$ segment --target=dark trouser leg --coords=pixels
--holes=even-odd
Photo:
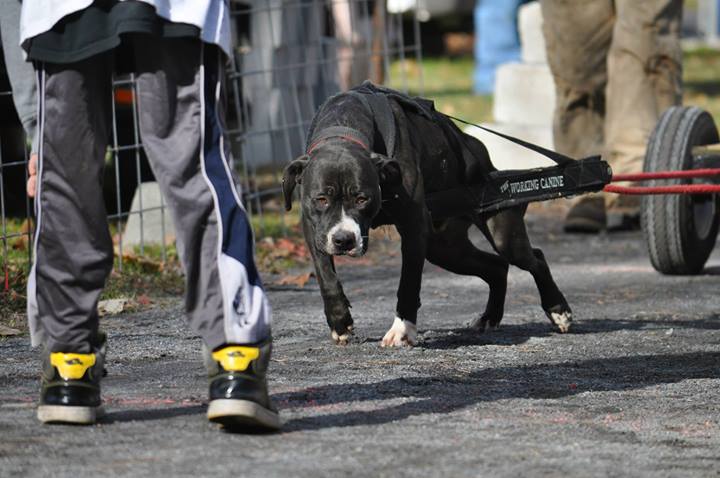
[[[206,346],[204,354],[209,376],[209,394],[208,419],[228,427],[258,427],[275,430],[280,427],[279,416],[270,403],[266,378],[271,353],[270,308],[254,262],[253,237],[248,218],[240,202],[228,162],[229,151],[223,137],[224,117],[221,100],[224,56],[218,48],[190,39],[154,39],[150,41],[138,41],[136,51],[141,136],[152,167],[176,225],[178,250],[186,273],[186,306],[192,330],[202,336]]]
[[[102,191],[102,175],[107,138],[111,95],[111,55],[98,55],[82,62],[66,65],[42,65],[38,70],[40,96],[40,115],[39,180],[36,200],[37,230],[35,241],[35,260],[28,283],[28,313],[34,345],[44,342],[51,351],[89,353],[96,344],[98,323],[97,308],[98,299],[112,266],[113,256],[112,242],[108,229]]]
[[[253,237],[248,218],[240,202],[228,163],[229,151],[223,137],[224,117],[221,92],[224,57],[218,48],[192,39],[154,39],[150,41],[138,41],[136,48],[140,127],[143,144],[176,226],[178,251],[187,277],[186,305],[191,328],[202,337],[211,350],[227,343],[257,343],[270,337],[270,309],[254,261]]]

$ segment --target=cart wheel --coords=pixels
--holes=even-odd
[[[641,225],[653,267],[662,274],[695,274],[700,273],[715,245],[720,220],[718,216],[719,205],[718,195],[654,195],[643,197],[641,205]],[[646,172],[669,170],[689,170],[694,168],[694,159],[691,151],[694,146],[718,143],[718,131],[710,114],[697,107],[679,107],[675,106],[664,112],[650,138],[643,167]],[[672,184],[691,184],[693,179],[671,180]]]

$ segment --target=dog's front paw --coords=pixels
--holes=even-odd
[[[569,331],[572,321],[572,311],[567,307],[561,306],[553,307],[546,311],[546,314],[550,320],[557,328],[560,333],[566,333]]]
[[[417,342],[417,326],[412,322],[395,317],[392,327],[386,333],[381,342],[381,347],[410,346],[414,346]]]
[[[339,334],[334,330],[331,331],[331,336],[336,345],[341,345],[343,346],[348,344],[353,333],[353,326],[351,325],[347,327],[347,331],[343,334]]]

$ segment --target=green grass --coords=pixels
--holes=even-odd
[[[492,96],[486,95],[473,95],[472,91],[473,83],[473,59],[467,56],[459,58],[424,58],[422,65],[422,72],[414,60],[408,60],[404,66],[400,62],[396,62],[391,66],[390,79],[390,86],[399,89],[408,89],[411,94],[424,96],[435,101],[436,110],[473,122],[487,122],[492,120]],[[403,76],[407,77],[407,82],[402,81]]]
[[[132,299],[142,295],[153,296],[163,296],[181,294],[184,287],[184,281],[175,244],[166,245],[163,252],[163,247],[159,244],[145,244],[141,251],[140,246],[134,246],[131,251],[125,251],[121,260],[116,254],[114,267],[101,296],[101,300],[117,298],[128,298]]]
[[[714,117],[716,122],[720,122],[720,50],[698,49],[685,52],[683,65],[684,69],[683,75],[684,87],[683,104],[697,106],[706,110]]]
[[[23,320],[21,316],[25,308],[25,290],[29,268],[29,257],[28,253],[29,237],[22,232],[28,229],[23,220],[8,218],[5,223],[5,232],[7,236],[23,235],[16,237],[11,237],[6,241],[0,241],[0,295],[0,324],[16,327]],[[7,269],[7,277],[4,275]],[[6,280],[8,288],[6,292]]]
[[[473,95],[472,90],[474,60],[470,57],[458,58],[424,58],[422,72],[415,61],[409,59],[404,66],[398,61],[391,66],[390,87],[402,89],[409,88],[410,93],[427,97],[434,100],[439,111],[474,122],[485,122],[492,121],[492,96],[481,96]],[[686,50],[683,62],[684,104],[697,106],[707,110],[720,122],[720,51],[711,49]],[[408,81],[402,81],[403,72]]]
[[[99,300],[125,298],[130,301],[129,307],[139,307],[146,298],[156,298],[173,295],[181,295],[184,289],[184,281],[175,244],[167,244],[164,249],[160,244],[145,244],[142,249],[138,246],[124,249],[122,259],[116,254],[113,269]],[[296,206],[291,212],[265,211],[262,216],[256,215],[251,218],[254,230],[258,233],[257,262],[262,273],[281,273],[303,262],[303,258],[271,241],[289,236],[294,244],[301,243],[299,223],[299,210]],[[0,289],[0,324],[15,328],[25,329],[25,311],[27,275],[29,271],[28,238],[9,238],[7,255],[3,253],[0,263],[0,273],[8,264],[8,291],[4,286],[4,276]],[[6,225],[8,236],[23,231],[23,221],[10,219]],[[112,223],[109,230],[114,237],[118,230],[117,223]]]
[[[251,217],[251,223],[257,238],[263,238],[267,237],[274,238],[278,238],[288,236],[300,236],[299,226],[300,222],[299,211],[299,206],[295,204],[292,210],[287,212],[283,210],[265,210],[262,215],[256,214]]]
[[[141,256],[139,245],[124,253],[121,268],[119,257],[115,257],[115,265],[100,299],[126,298],[137,306],[135,299],[143,296],[158,297],[183,294],[184,280],[180,267],[175,245],[168,245],[163,256],[161,245],[146,245]],[[6,265],[8,270],[8,289],[5,290],[4,275],[0,291],[0,324],[22,330],[26,327],[25,322],[26,285],[29,268],[28,246],[29,242],[26,237],[20,238],[13,238],[8,241],[8,253],[3,255],[0,264],[0,272],[4,272]],[[8,220],[7,231],[10,235],[23,231],[23,222],[18,220]]]

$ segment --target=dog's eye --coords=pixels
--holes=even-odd
[[[368,198],[364,196],[360,196],[356,197],[356,205],[361,206],[365,205],[368,201]]]
[[[329,203],[329,201],[326,197],[322,196],[320,196],[315,198],[315,202],[318,207],[323,208],[327,207]]]

